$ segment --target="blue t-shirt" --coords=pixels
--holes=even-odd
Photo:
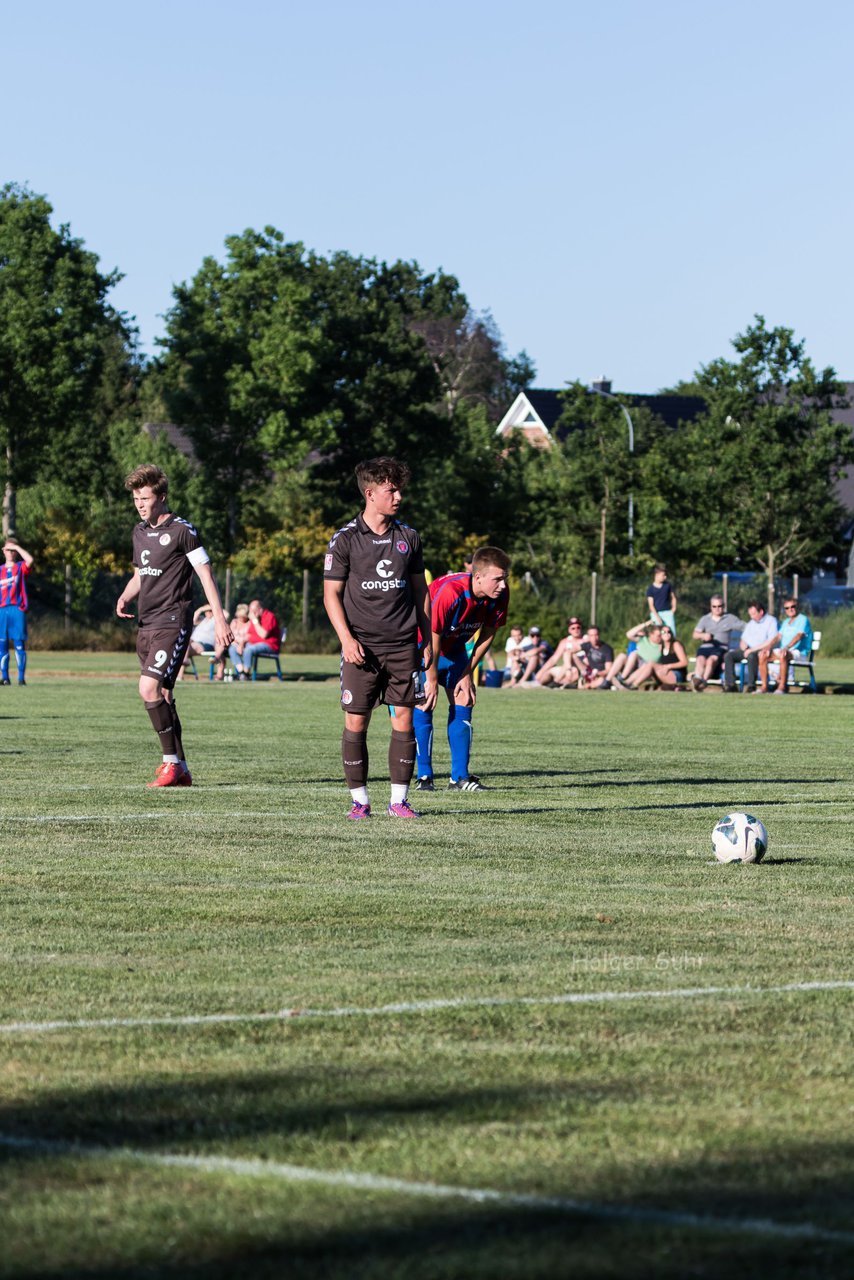
[[[779,628],[780,636],[780,648],[789,648],[797,633],[804,632],[797,644],[796,652],[806,655],[811,654],[812,642],[812,628],[809,620],[804,614],[798,614],[791,618],[786,617],[781,623]]]
[[[671,610],[672,589],[670,583],[666,581],[657,586],[653,584],[648,587],[646,593],[647,598],[651,598],[654,610],[659,613],[663,610]]]

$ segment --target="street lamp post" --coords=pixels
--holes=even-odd
[[[628,440],[629,446],[628,451],[631,458],[634,453],[634,435],[632,419],[627,407],[610,391],[610,384],[603,379],[599,384],[591,384],[589,390],[593,393],[616,401],[625,416],[628,428]],[[633,524],[633,492],[630,488],[628,500],[628,538],[629,558],[633,558],[634,553],[633,548],[634,535]]]

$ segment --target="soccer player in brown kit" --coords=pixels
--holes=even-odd
[[[341,703],[344,714],[342,749],[345,778],[353,801],[349,819],[369,819],[367,729],[374,706],[383,701],[390,709],[392,725],[389,759],[391,795],[387,811],[391,817],[418,818],[406,798],[416,756],[412,720],[413,706],[433,707],[438,692],[435,672],[425,681],[420,666],[431,667],[431,611],[419,534],[396,518],[410,473],[407,466],[387,456],[360,463],[356,469],[357,484],[364,499],[364,511],[331,538],[324,564],[324,605],[341,644]],[[428,643],[422,656],[418,647],[418,630]]]
[[[138,597],[138,630],[137,651],[141,666],[139,692],[161,744],[163,761],[149,787],[191,786],[192,780],[182,746],[181,728],[172,691],[188,646],[192,623],[192,571],[197,573],[214,616],[217,651],[226,649],[233,637],[225,617],[209,558],[194,527],[170,511],[168,503],[168,480],[161,468],[146,463],[133,470],[124,481],[142,521],[133,531],[133,555],[134,573],[117,602],[116,613],[121,618],[133,618],[127,605]]]

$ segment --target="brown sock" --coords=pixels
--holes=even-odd
[[[350,790],[366,786],[368,775],[368,758],[367,731],[358,732],[345,729],[342,736],[342,757],[346,784]]]
[[[177,754],[172,718],[172,711],[163,698],[156,702],[146,702],[145,706],[161,745],[161,750],[164,755],[172,755]]]
[[[392,729],[389,749],[389,770],[391,784],[408,785],[411,781],[414,770],[416,755],[416,742],[413,730],[402,732]]]

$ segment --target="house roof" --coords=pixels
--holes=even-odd
[[[157,423],[147,422],[142,425],[142,431],[154,440],[161,435],[165,436],[168,443],[187,458],[195,461],[196,455],[192,442],[185,429],[175,423]]]
[[[499,431],[515,426],[540,425],[552,432],[564,409],[560,390],[529,388],[519,394],[499,426]],[[702,397],[674,394],[652,394],[619,392],[613,398],[629,407],[642,405],[658,416],[670,427],[674,428],[681,422],[692,421],[704,411],[706,403]],[[832,410],[834,420],[848,425],[854,435],[854,382],[843,383],[850,408]],[[529,408],[536,417],[532,420],[526,415]]]
[[[510,429],[527,426],[541,426],[551,435],[564,409],[560,390],[530,388],[520,393],[503,418],[497,429],[500,434]],[[644,406],[663,419],[668,426],[675,428],[679,422],[692,420],[705,410],[706,403],[701,397],[674,395],[652,395],[620,393],[614,397],[618,402],[630,406]],[[558,433],[560,437],[564,436],[568,428],[564,427]]]
[[[519,393],[497,427],[497,434],[504,434],[515,428],[541,428],[549,437],[553,434],[563,409],[560,390],[531,388]],[[631,407],[636,405],[645,407],[658,416],[670,427],[675,429],[680,422],[692,421],[702,413],[707,404],[701,397],[663,394],[648,395],[619,392],[615,397],[617,401]],[[837,496],[846,510],[854,512],[854,466],[837,481],[835,488]],[[832,414],[834,421],[847,425],[854,436],[854,382],[844,382],[845,396],[849,407],[834,409]],[[557,431],[558,438],[564,438],[569,428],[564,426]]]

